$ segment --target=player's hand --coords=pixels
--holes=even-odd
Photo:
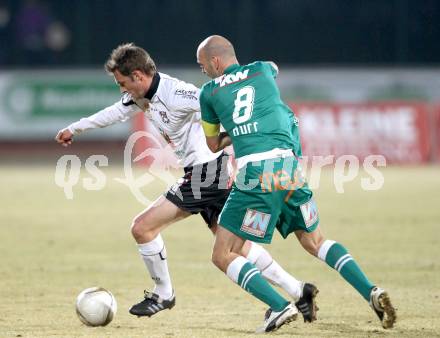
[[[70,130],[66,128],[59,131],[55,138],[56,141],[63,146],[66,147],[72,144],[73,140],[73,134]]]

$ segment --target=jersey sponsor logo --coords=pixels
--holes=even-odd
[[[242,225],[240,230],[260,238],[264,238],[270,221],[271,215],[251,209],[247,209],[247,211],[243,219]]]
[[[178,96],[180,96],[185,99],[197,100],[197,92],[194,90],[190,90],[178,89],[175,91],[175,95]]]
[[[244,80],[248,78],[249,69],[246,69],[246,70],[242,72],[240,71],[234,74],[230,74],[224,75],[215,79],[215,84],[220,84],[220,87],[236,82],[238,82]]]
[[[315,201],[312,199],[308,201],[308,202],[301,205],[300,208],[306,227],[307,228],[315,224],[318,219],[318,212],[317,207]]]

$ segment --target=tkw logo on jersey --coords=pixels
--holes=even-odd
[[[314,224],[315,224],[318,219],[318,212],[317,207],[315,201],[312,199],[306,203],[301,205],[300,207],[301,211],[306,227],[308,228]]]
[[[247,78],[248,77],[249,69],[247,69],[243,72],[240,71],[234,74],[230,74],[224,75],[215,79],[215,83],[218,84],[220,83],[220,87],[236,82],[238,82]]]
[[[241,230],[248,233],[261,238],[264,238],[271,216],[272,215],[264,213],[251,209],[247,209],[241,228]]]

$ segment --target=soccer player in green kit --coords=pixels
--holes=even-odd
[[[270,243],[276,227],[285,239],[293,231],[304,249],[333,268],[367,300],[381,321],[383,328],[391,328],[396,321],[396,314],[387,292],[371,283],[344,246],[337,242],[324,238],[320,228],[317,208],[299,167],[297,158],[301,153],[297,121],[292,112],[282,100],[275,79],[278,72],[277,66],[271,62],[255,62],[243,66],[238,63],[232,44],[223,37],[215,35],[207,38],[198,47],[197,60],[203,72],[212,79],[203,86],[200,95],[202,121],[207,143],[212,152],[233,144],[239,172],[229,197],[219,217],[219,227],[213,249],[212,259],[215,265],[237,284],[270,307],[263,326],[257,332],[270,332],[296,318],[296,309],[266,282],[255,267],[238,253],[246,239],[262,243]],[[227,132],[220,132],[220,124],[224,127]]]

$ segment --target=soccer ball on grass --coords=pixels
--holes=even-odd
[[[105,326],[111,322],[117,310],[117,303],[112,293],[105,289],[100,287],[93,287],[83,290],[78,296],[76,302],[76,312],[81,322],[88,326]]]

